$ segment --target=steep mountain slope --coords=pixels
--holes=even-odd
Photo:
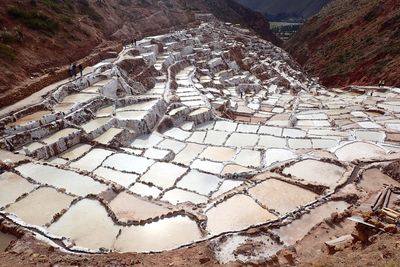
[[[399,77],[400,71],[400,2],[396,0],[335,0],[325,8],[316,16],[310,19],[286,45],[286,49],[310,72],[321,77],[323,82],[327,85],[338,85],[378,83],[381,79],[385,79],[387,85],[400,85]]]
[[[240,23],[251,27],[264,38],[274,42],[279,42],[269,30],[269,25],[262,15],[229,0],[167,0],[163,1],[151,0],[35,0],[28,1],[2,0],[0,6],[0,107],[5,105],[1,99],[17,101],[27,95],[34,92],[47,85],[68,76],[64,66],[91,54],[98,54],[86,60],[91,63],[104,57],[106,51],[120,49],[122,42],[131,42],[133,38],[165,32],[175,28],[186,27],[196,23],[194,13],[199,12],[211,12],[223,19],[236,23]],[[36,78],[44,74],[48,74],[45,80]],[[64,70],[58,70],[62,65]]]
[[[257,10],[263,13],[273,17],[280,16],[294,16],[307,18],[319,12],[321,8],[332,0],[299,0],[295,1],[291,0],[235,0],[238,2],[254,10]]]

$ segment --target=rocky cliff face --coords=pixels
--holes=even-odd
[[[326,85],[343,86],[355,83],[359,84],[378,83],[381,79],[385,79],[387,85],[399,85],[400,64],[400,2],[396,0],[335,0],[317,15],[310,19],[292,39],[286,44],[286,48],[304,67],[308,71],[322,78],[322,82]]]
[[[240,23],[254,28],[262,37],[271,41],[278,42],[269,29],[268,23],[261,15],[228,0],[191,1],[187,0],[168,0],[164,1],[148,0],[33,0],[29,1],[3,0],[0,6],[0,91],[2,98],[17,100],[67,75],[65,66],[86,56],[93,53],[104,54],[104,51],[120,49],[122,43],[132,42],[134,38],[139,39],[144,36],[167,32],[173,29],[185,27],[195,24],[195,12],[211,12],[219,17],[235,23]],[[47,82],[43,83],[36,80],[44,74],[48,74]],[[63,76],[58,72],[63,67]]]

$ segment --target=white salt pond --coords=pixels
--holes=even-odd
[[[121,234],[115,242],[114,247],[118,252],[156,252],[175,248],[185,244],[189,244],[202,238],[201,233],[196,223],[187,217],[183,216],[175,216],[177,217],[168,218],[142,226],[123,227]]]
[[[213,191],[217,189],[219,184],[221,180],[216,176],[204,173],[194,170],[192,170],[183,177],[177,184],[177,186],[186,189],[196,192],[203,195],[208,195]]]
[[[43,111],[38,111],[20,118],[18,119],[14,122],[10,123],[7,125],[8,127],[17,126],[17,125],[20,126],[28,123],[33,121],[37,121],[41,119],[44,116],[51,114],[53,112],[46,110],[41,110]]]
[[[36,190],[24,198],[13,204],[4,211],[15,214],[20,218],[26,223],[34,225],[43,225],[47,223],[50,223],[54,215],[64,209],[67,209],[74,198],[65,194],[59,192],[52,188],[44,187]]]
[[[302,179],[308,182],[313,182],[324,185],[329,186],[335,185],[342,177],[346,170],[344,168],[331,163],[323,162],[316,160],[309,159],[298,162],[291,166],[284,169],[283,174],[289,174],[293,177]]]
[[[337,156],[339,160],[344,161],[351,161],[357,159],[362,159],[378,157],[384,156],[386,153],[384,149],[376,145],[370,143],[360,142],[352,142],[354,143],[347,144],[339,148],[335,151],[335,155]]]
[[[259,201],[261,204],[270,209],[272,209],[280,213],[280,214],[284,214],[294,210],[299,207],[314,201],[318,195],[308,190],[302,188],[298,186],[287,183],[279,180],[273,179],[269,179],[265,181],[260,183],[254,187],[249,190],[249,194]]]
[[[97,250],[101,248],[112,248],[119,230],[121,227],[115,225],[105,209],[98,201],[93,200],[83,199],[74,205],[57,221],[47,229],[53,234],[70,238],[77,246]]]
[[[32,184],[25,179],[14,173],[9,172],[5,172],[0,175],[0,207],[3,207],[14,202],[18,197],[33,190],[37,185]]]
[[[161,199],[161,200],[166,201],[174,205],[178,204],[179,203],[190,202],[194,204],[198,204],[207,202],[208,200],[207,196],[200,195],[196,193],[181,189],[177,188],[172,189],[166,192],[165,193]]]
[[[264,223],[270,220],[276,219],[276,216],[270,213],[257,204],[253,199],[248,196],[242,194],[238,194],[212,208],[206,212],[208,219],[207,229],[213,236],[223,232],[239,230],[246,228],[253,225]]]
[[[139,198],[125,192],[121,192],[118,196],[111,201],[109,205],[112,211],[120,221],[124,222],[133,221],[140,221],[155,218],[168,214],[171,210],[168,209],[161,206],[148,201],[143,200]]]
[[[138,156],[121,153],[116,153],[118,154],[114,154],[108,158],[104,161],[103,166],[106,167],[112,168],[121,171],[130,172],[138,174],[143,174],[150,166],[154,164],[154,161],[143,157],[138,157]]]
[[[281,241],[285,243],[284,244],[289,246],[294,244],[297,241],[302,239],[314,226],[320,222],[325,218],[329,217],[334,212],[340,213],[350,206],[346,202],[340,201],[339,202],[331,201],[320,206],[310,211],[310,213],[302,215],[302,217],[287,225],[276,230],[272,231],[279,236]]]
[[[47,184],[53,186],[57,188],[64,189],[68,192],[80,196],[85,196],[88,194],[96,194],[107,189],[107,186],[96,181],[89,177],[81,175],[75,172],[66,170],[59,169],[55,167],[42,165],[38,164],[29,163],[20,166],[16,168],[24,177],[28,177],[38,182],[43,184]]]

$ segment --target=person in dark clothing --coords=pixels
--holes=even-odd
[[[78,67],[80,74],[81,78],[83,75],[83,68],[82,64],[79,64]]]
[[[72,79],[73,77],[73,64],[70,64],[69,69],[69,75]]]
[[[134,42],[135,47],[137,45],[137,41],[135,37]]]
[[[72,68],[72,74],[75,79],[77,72],[77,67],[75,63],[73,63]]]

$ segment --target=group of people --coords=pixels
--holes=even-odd
[[[84,76],[83,75],[83,68],[82,64],[79,64],[77,67],[76,63],[72,63],[69,68],[69,74],[71,78],[76,78],[77,76],[78,71],[77,73],[78,70],[80,74],[80,77]]]
[[[385,85],[385,80],[380,80],[379,83],[379,87],[384,87]]]

